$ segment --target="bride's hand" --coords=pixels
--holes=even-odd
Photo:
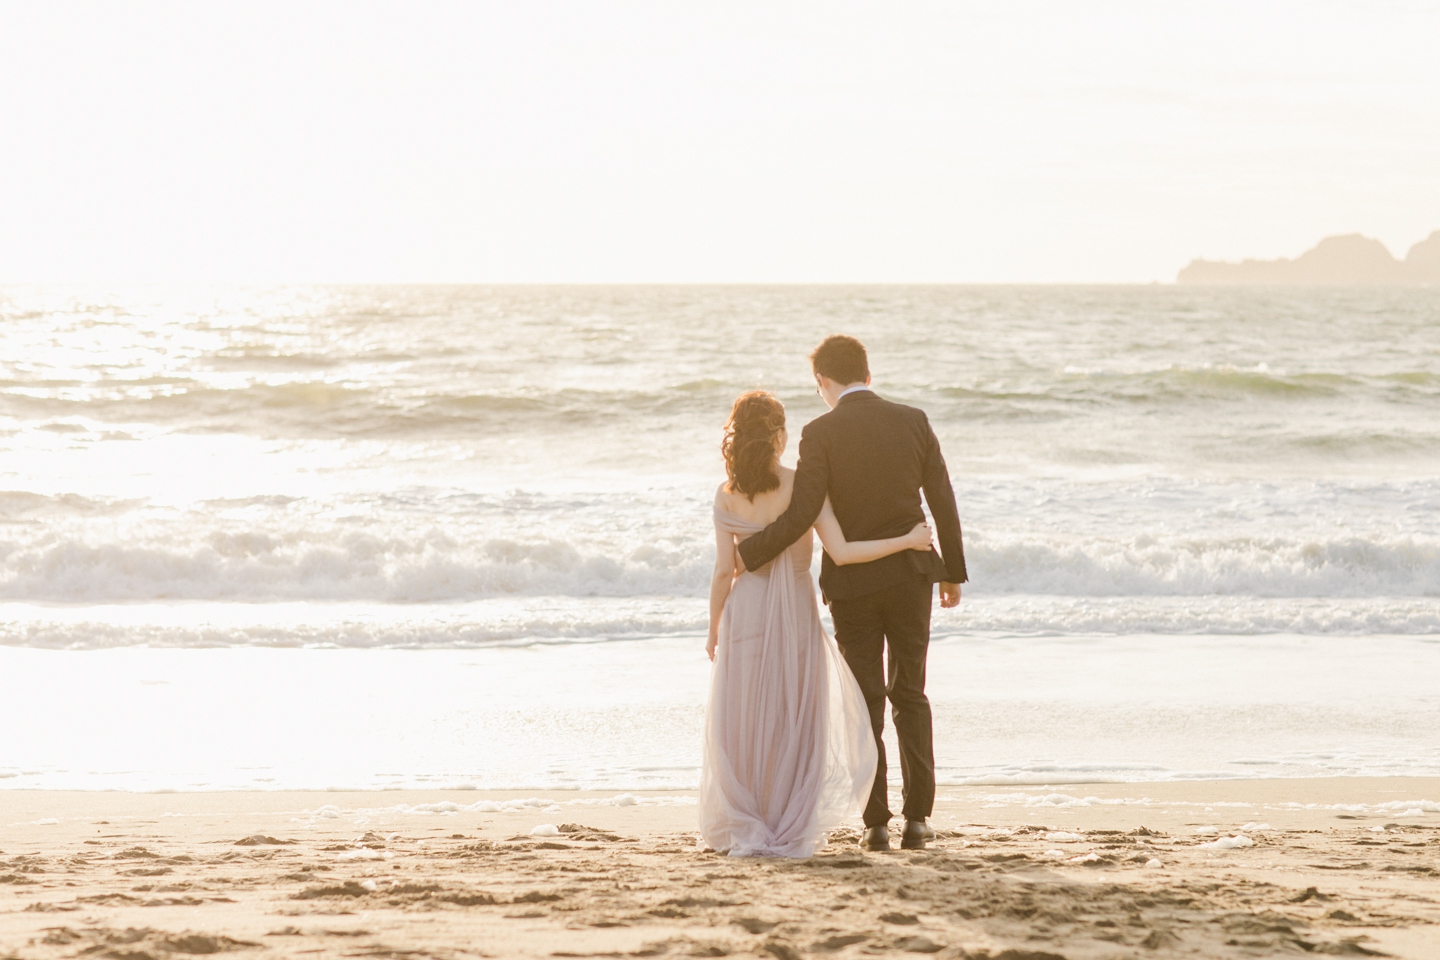
[[[716,650],[718,645],[718,637],[712,634],[708,637],[705,649],[708,657],[712,663],[715,659]]]
[[[932,533],[928,523],[922,522],[914,527],[905,537],[908,549],[923,551],[931,549]]]

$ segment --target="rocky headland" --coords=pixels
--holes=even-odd
[[[1293,259],[1260,260],[1250,259],[1235,263],[1196,259],[1178,272],[1177,283],[1192,285],[1397,285],[1401,286],[1440,285],[1440,230],[1412,246],[1404,260],[1397,260],[1380,241],[1357,234],[1333,236],[1323,239],[1313,248]]]

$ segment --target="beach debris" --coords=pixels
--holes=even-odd
[[[1162,861],[1157,858],[1151,858],[1144,863],[1144,868],[1153,869],[1162,868],[1164,865]]]
[[[1052,831],[1044,834],[1044,839],[1051,842],[1066,843],[1080,842],[1083,838],[1081,835],[1069,832],[1061,831]]]
[[[553,824],[539,824],[529,832],[531,836],[548,837],[558,836],[560,832],[559,828]]]
[[[379,851],[364,847],[348,851],[337,854],[337,860],[369,860],[392,859],[394,855],[387,851]]]
[[[1198,845],[1202,849],[1226,850],[1254,846],[1254,841],[1243,835],[1223,836],[1213,841]]]
[[[1219,834],[1219,828],[1214,826],[1200,826],[1194,828],[1192,832],[1196,835],[1207,836],[1213,836]]]
[[[613,842],[621,840],[620,836],[601,829],[574,822],[567,822],[559,825],[558,831],[569,840],[604,841]],[[697,847],[702,842],[697,838]]]

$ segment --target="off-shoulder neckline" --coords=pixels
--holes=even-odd
[[[713,509],[715,514],[725,516],[740,524],[761,528],[766,527],[768,523],[755,520],[750,520],[727,508],[716,504]]]

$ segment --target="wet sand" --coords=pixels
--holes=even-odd
[[[943,788],[933,819],[941,838],[924,852],[861,853],[848,831],[812,860],[735,859],[696,850],[694,795],[446,792],[153,794],[0,790],[0,958],[107,957],[142,960],[226,952],[251,956],[363,957],[828,956],[902,955],[1032,960],[1185,956],[1386,955],[1423,960],[1440,956],[1440,805],[1440,778],[1331,779]]]

